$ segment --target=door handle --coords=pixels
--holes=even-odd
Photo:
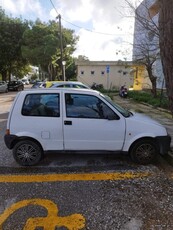
[[[69,121],[65,120],[64,123],[64,125],[72,125],[72,121]]]

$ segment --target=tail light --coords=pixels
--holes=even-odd
[[[10,130],[8,129],[6,129],[6,135],[10,135]]]

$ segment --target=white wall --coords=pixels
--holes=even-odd
[[[160,56],[156,55],[159,53],[159,46],[157,45],[155,45],[159,43],[158,37],[156,36],[152,36],[151,30],[148,30],[144,28],[138,20],[138,17],[136,16],[135,21],[134,35],[133,50],[133,60],[139,59],[143,56],[139,47],[141,46],[139,45],[145,44],[145,43],[149,45],[150,55],[157,56],[157,58],[153,66],[153,73],[156,77],[157,75],[157,88],[162,88],[163,86],[163,81],[164,77],[162,69],[162,65],[161,63]],[[136,10],[136,15],[139,14],[142,17],[146,18],[146,20],[151,24],[149,25],[153,25],[153,23],[154,22],[157,26],[158,22],[158,14],[153,17],[152,20],[153,22],[151,22],[149,20],[148,15],[148,11],[151,5],[152,6],[155,2],[157,0],[143,0]],[[154,48],[158,47],[157,48],[157,49]],[[152,52],[153,49],[153,54]]]

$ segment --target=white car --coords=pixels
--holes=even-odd
[[[61,88],[59,87],[64,88],[79,88],[84,89],[88,89],[90,88],[86,85],[80,82],[70,81],[58,81],[60,82],[55,82],[49,87],[52,88]]]
[[[7,94],[8,90],[8,86],[6,82],[4,81],[0,81],[0,92],[6,92]]]
[[[21,81],[22,81],[24,85],[29,85],[29,80],[25,79],[21,79]]]
[[[86,89],[59,88],[51,89],[35,89],[19,92],[14,101],[8,118],[6,134],[4,138],[6,146],[10,149],[13,149],[13,155],[16,161],[21,165],[35,165],[41,160],[45,152],[52,151],[74,151],[87,152],[85,151],[98,152],[103,152],[108,151],[114,153],[125,153],[129,154],[135,162],[145,164],[151,163],[159,153],[163,155],[169,151],[171,138],[167,133],[166,129],[159,123],[144,115],[127,111],[116,104],[108,97],[97,91]]]

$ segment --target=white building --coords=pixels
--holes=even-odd
[[[158,21],[158,11],[159,13],[158,6],[158,1],[156,0],[143,0],[141,4],[137,7],[135,14],[135,27],[134,32],[133,53],[133,61],[139,61],[146,58],[148,54],[148,56],[151,60],[155,60],[153,66],[153,75],[157,77],[157,88],[161,88],[164,87],[164,77],[162,69],[162,66],[160,58],[159,45]]]

